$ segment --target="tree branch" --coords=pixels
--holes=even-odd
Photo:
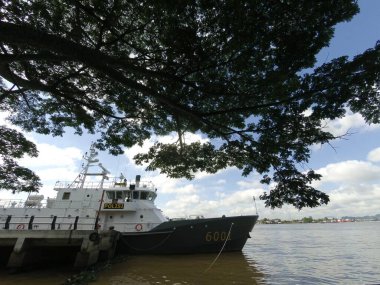
[[[49,86],[42,84],[41,82],[26,80],[22,78],[11,72],[8,66],[0,63],[0,75],[7,80],[25,88],[40,91],[44,91],[44,92],[56,94],[62,97],[79,105],[84,105],[90,110],[96,111],[100,114],[116,119],[124,119],[127,117],[119,117],[104,111],[101,107],[96,107],[97,103],[94,101],[90,104],[79,100],[75,98],[75,94],[72,96],[67,93],[61,92]]]

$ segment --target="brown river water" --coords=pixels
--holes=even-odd
[[[157,256],[127,256],[112,265],[105,267],[97,273],[95,282],[88,283],[93,285],[156,284],[197,284],[201,285],[218,284],[353,284],[380,284],[380,222],[362,222],[358,223],[324,224],[264,225],[256,225],[242,253],[222,253],[215,263],[210,267],[217,254]],[[76,272],[68,266],[51,266],[47,268],[37,268],[29,271],[16,274],[9,274],[5,269],[0,269],[0,285],[27,285],[63,284],[68,277]]]

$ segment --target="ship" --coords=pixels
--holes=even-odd
[[[109,172],[98,159],[98,153],[93,144],[83,157],[84,161],[80,174],[72,182],[57,181],[54,188],[57,192],[56,197],[44,199],[43,195],[29,194],[25,201],[17,200],[0,200],[0,230],[17,230],[22,231],[45,230],[92,230],[96,233],[105,230],[113,230],[120,233],[116,253],[145,254],[176,254],[224,252],[241,251],[250,235],[259,215],[224,216],[211,218],[207,218],[198,215],[185,219],[172,219],[165,217],[162,211],[156,207],[157,190],[151,181],[144,181],[139,174],[132,180],[127,180],[123,174],[117,177],[111,177]]]

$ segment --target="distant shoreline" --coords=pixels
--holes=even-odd
[[[340,218],[334,218],[328,217],[317,219],[313,219],[311,216],[302,218],[302,219],[291,220],[271,219],[265,218],[260,220],[259,219],[257,223],[262,224],[299,224],[320,223],[338,223],[359,222],[373,222],[380,221],[380,214],[378,214],[374,216],[354,217],[345,216]]]

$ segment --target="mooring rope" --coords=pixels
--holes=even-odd
[[[220,256],[222,252],[225,247],[226,244],[230,237],[232,227],[234,223],[232,222],[226,239],[221,249],[216,257],[206,270],[203,272],[205,273],[209,271],[218,259]]]

